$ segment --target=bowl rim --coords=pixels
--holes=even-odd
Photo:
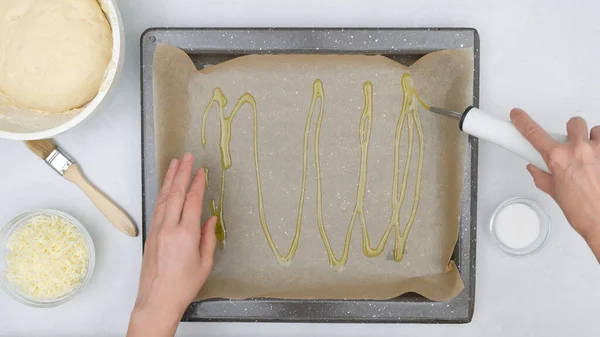
[[[23,225],[22,223],[17,227],[13,227],[18,223],[29,217],[46,214],[51,214],[59,216],[65,219],[75,226],[81,233],[86,243],[88,250],[88,266],[86,274],[81,280],[80,284],[70,292],[55,299],[51,300],[34,300],[14,290],[4,279],[4,275],[0,273],[0,287],[12,298],[21,303],[31,307],[44,308],[54,307],[67,302],[73,298],[82,291],[89,282],[93,274],[95,266],[95,247],[92,239],[89,233],[82,223],[69,214],[59,210],[51,209],[40,209],[23,213],[14,217],[5,224],[0,230],[0,236],[3,240],[0,243],[0,250],[5,250],[6,241],[11,235],[15,229]]]
[[[0,138],[12,140],[35,140],[51,138],[73,128],[82,122],[95,112],[104,101],[114,87],[117,82],[123,67],[125,47],[124,40],[124,28],[121,15],[115,0],[99,0],[99,4],[104,12],[109,14],[106,16],[111,28],[113,41],[112,46],[113,50],[109,64],[116,64],[113,67],[109,66],[105,77],[101,84],[101,89],[95,97],[90,102],[85,105],[83,109],[72,118],[64,123],[52,128],[40,131],[30,132],[12,132],[0,130]]]
[[[491,236],[492,240],[501,251],[512,257],[516,257],[517,258],[529,256],[538,253],[546,245],[550,237],[552,225],[552,221],[548,212],[541,204],[536,201],[526,197],[517,196],[508,199],[499,204],[494,210],[489,220],[488,229],[488,234]],[[537,213],[540,218],[540,233],[537,239],[529,246],[519,249],[514,249],[507,246],[499,240],[495,232],[495,221],[498,214],[507,206],[520,203],[520,204],[524,204],[532,208]],[[531,246],[537,242],[537,246]]]

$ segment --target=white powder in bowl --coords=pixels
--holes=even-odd
[[[540,235],[541,229],[541,221],[536,211],[528,205],[521,203],[515,203],[506,206],[499,211],[494,220],[494,231],[497,238],[504,245],[512,249],[522,249],[527,247],[534,243]]]

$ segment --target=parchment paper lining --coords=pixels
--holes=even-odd
[[[408,68],[382,56],[341,55],[254,55],[237,58],[198,72],[185,52],[167,45],[159,45],[154,58],[154,97],[158,175],[162,179],[170,159],[190,150],[196,157],[198,166],[209,167],[209,189],[206,196],[204,214],[209,215],[208,200],[218,200],[221,180],[221,161],[219,149],[219,123],[216,106],[211,110],[207,122],[207,146],[203,150],[201,143],[202,114],[217,87],[221,88],[229,101],[225,114],[230,112],[240,96],[248,91],[255,97],[258,109],[258,148],[266,217],[275,242],[282,253],[287,252],[294,233],[302,171],[303,134],[314,80],[318,78],[324,82],[325,106],[320,152],[323,193],[324,223],[336,255],[340,256],[349,220],[355,204],[360,152],[358,145],[358,127],[364,104],[362,86],[367,79],[373,83],[374,101],[373,125],[370,145],[365,212],[372,245],[378,242],[390,218],[394,134],[403,96],[400,81],[403,73],[410,72],[420,95],[429,104],[460,110],[472,103],[473,53],[469,48],[430,53]],[[231,147],[233,166],[226,174],[224,217],[227,228],[227,248],[216,253],[214,270],[197,299],[268,297],[310,299],[388,299],[407,292],[415,292],[433,300],[447,300],[457,295],[463,286],[451,255],[457,239],[467,138],[459,133],[455,121],[433,115],[424,109],[420,110],[425,146],[425,161],[419,211],[408,240],[404,261],[395,263],[390,257],[394,242],[391,237],[383,254],[375,258],[367,258],[362,254],[360,225],[356,221],[350,248],[350,257],[344,269],[338,272],[331,269],[316,224],[314,147],[314,120],[311,129],[307,186],[300,243],[294,260],[287,266],[279,265],[267,244],[258,219],[251,108],[243,107],[233,123]],[[412,205],[417,152],[414,145],[411,173],[402,219],[406,219]],[[408,139],[406,130],[401,142],[401,162],[406,159]]]

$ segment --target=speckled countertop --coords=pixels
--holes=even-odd
[[[590,124],[600,124],[600,46],[596,38],[600,32],[600,24],[597,20],[600,3],[594,0],[545,2],[537,0],[507,1],[388,1],[336,0],[324,1],[230,0],[210,1],[188,0],[118,0],[125,24],[126,54],[124,70],[112,100],[89,122],[59,137],[58,141],[80,162],[88,176],[100,186],[141,223],[141,179],[139,37],[146,28],[155,26],[260,27],[268,26],[289,27],[336,26],[381,27],[475,27],[481,37],[481,108],[499,116],[507,116],[510,107],[519,106],[528,110],[547,128],[562,132],[569,117],[576,114],[585,117]],[[338,325],[186,323],[181,325],[178,336],[248,336],[329,335],[360,336],[368,335],[421,336],[599,336],[600,330],[597,320],[600,298],[600,268],[584,243],[568,226],[558,207],[547,197],[535,190],[521,160],[492,145],[481,143],[479,159],[479,219],[476,302],[473,322],[466,325]],[[0,140],[0,224],[30,209],[55,208],[69,212],[87,225],[96,245],[97,257],[95,274],[89,286],[74,300],[58,308],[38,309],[24,307],[0,292],[0,336],[123,336],[135,297],[141,258],[141,238],[131,239],[115,231],[76,187],[65,182],[17,142]],[[484,230],[493,208],[503,200],[513,196],[528,196],[542,203],[551,215],[553,226],[549,243],[539,254],[523,259],[509,258],[494,246]]]

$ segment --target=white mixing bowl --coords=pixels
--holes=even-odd
[[[99,91],[95,98],[84,106],[78,113],[60,114],[51,114],[43,115],[33,111],[0,104],[0,138],[16,140],[31,140],[51,138],[74,127],[90,117],[101,105],[115,85],[122,69],[124,58],[124,36],[123,25],[119,10],[114,0],[98,0],[108,20],[112,30],[113,45],[112,56],[106,74]]]

